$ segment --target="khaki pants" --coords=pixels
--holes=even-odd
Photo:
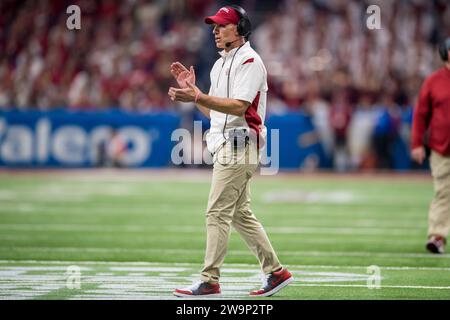
[[[450,156],[443,156],[432,150],[430,161],[431,170],[434,182],[434,187],[435,195],[430,207],[429,214],[429,224],[428,235],[437,235],[447,237],[450,229]]]
[[[207,210],[206,216],[207,232],[207,241],[204,265],[201,275],[201,281],[215,283],[219,281],[220,275],[220,268],[225,258],[230,232],[230,224],[239,233],[258,260],[264,273],[268,274],[281,268],[280,263],[262,226],[250,209],[250,188],[249,183],[250,179],[258,167],[257,161],[248,161],[250,152],[257,152],[255,145],[251,144],[240,151],[231,150],[231,148],[223,148],[216,154]],[[232,155],[224,160],[223,155]],[[255,160],[253,156],[250,160]]]

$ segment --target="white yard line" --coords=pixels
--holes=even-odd
[[[0,230],[5,230],[10,231],[14,230],[19,231],[61,231],[84,232],[95,232],[99,233],[112,232],[123,232],[136,233],[149,232],[157,230],[181,233],[200,233],[205,232],[205,227],[193,226],[165,226],[119,225],[104,225],[98,226],[78,224],[27,224],[0,224]],[[281,234],[325,234],[368,235],[412,235],[419,233],[427,229],[425,227],[419,228],[413,228],[409,227],[401,228],[358,227],[268,227],[266,232]]]
[[[1,265],[16,264],[47,265],[109,265],[119,268],[129,266],[135,266],[136,268],[131,268],[130,271],[136,271],[138,267],[158,268],[160,266],[164,266],[168,265],[173,268],[180,267],[201,267],[202,263],[181,263],[177,262],[173,263],[155,262],[131,261],[127,262],[121,261],[87,261],[53,260],[0,260],[0,265],[0,269],[7,268],[7,266],[1,266]],[[360,269],[367,270],[368,265],[359,266],[355,265],[348,266],[342,265],[298,265],[286,264],[285,267],[292,269]],[[436,267],[414,266],[385,266],[379,265],[380,268],[388,270],[401,271],[407,270],[422,271],[450,271],[450,267]],[[224,266],[229,269],[238,268],[247,268],[251,270],[255,269],[259,270],[259,266],[255,264],[229,263],[225,263]],[[63,270],[58,268],[57,268],[53,270]]]
[[[287,234],[336,234],[343,235],[341,234],[354,235],[412,235],[420,232],[425,228],[401,228],[395,229],[367,227],[267,227],[266,229],[268,233]],[[167,231],[180,232],[204,232],[205,228],[201,227],[183,226],[185,227],[167,227]]]
[[[450,259],[450,254],[444,254],[436,255],[425,253],[384,252],[356,252],[334,251],[295,251],[285,250],[283,251],[279,251],[281,254],[293,256],[314,257],[366,257],[371,258],[378,257],[402,259],[414,259],[418,258],[429,259]],[[174,249],[152,248],[111,248],[89,247],[14,247],[13,250],[20,251],[28,251],[28,250],[44,252],[80,252],[103,253],[113,252],[116,253],[149,253],[180,254],[184,254],[188,253],[193,254],[204,254],[204,250],[196,249]],[[228,254],[233,255],[243,256],[251,255],[250,251],[245,250],[233,250]],[[5,250],[4,248],[0,248],[0,250]]]
[[[23,234],[10,234],[4,235],[0,234],[0,241],[4,240],[11,241],[32,241],[52,240],[56,239],[52,235],[47,233],[33,234],[21,233]],[[343,243],[348,244],[349,240],[348,238],[340,237],[336,238],[330,237],[331,238],[324,237],[322,238],[306,236],[301,239],[301,244],[323,244],[334,245],[338,243]],[[361,244],[392,244],[392,238],[384,238],[382,239],[364,236],[352,236],[351,241]],[[116,232],[109,234],[104,234],[100,235],[96,234],[88,235],[83,236],[86,239],[91,238],[100,239],[103,241],[115,239],[117,236]],[[402,239],[402,245],[418,245],[422,248],[423,240],[419,239]],[[232,234],[236,234],[236,231],[232,230]]]

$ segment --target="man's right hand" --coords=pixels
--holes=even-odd
[[[187,82],[189,82],[195,85],[196,78],[194,69],[191,65],[190,70],[189,70],[183,65],[179,62],[178,61],[176,62],[171,64],[171,68],[170,70],[172,75],[173,75],[177,82],[180,88],[185,89],[183,88],[188,88]]]
[[[411,154],[412,159],[419,163],[420,164],[422,164],[426,156],[425,148],[422,146],[412,149]]]

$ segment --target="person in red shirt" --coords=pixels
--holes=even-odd
[[[435,195],[430,207],[429,214],[429,219],[428,240],[426,248],[433,253],[443,253],[445,248],[446,241],[450,228],[450,58],[450,37],[440,45],[439,52],[445,66],[428,77],[424,82],[421,89],[416,107],[414,111],[412,132],[411,155],[414,160],[422,164],[426,156],[425,144],[431,149],[430,165],[434,183]]]

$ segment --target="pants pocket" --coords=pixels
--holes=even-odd
[[[450,178],[450,157],[445,157],[433,151],[431,155],[430,163],[432,176],[436,179]]]

